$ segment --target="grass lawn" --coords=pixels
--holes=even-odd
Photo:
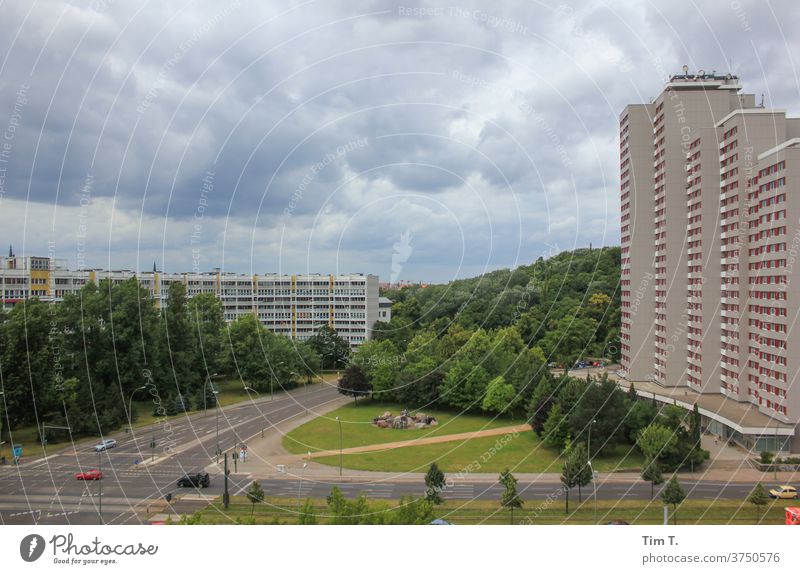
[[[337,415],[342,421],[342,443],[344,448],[431,437],[497,428],[518,424],[524,422],[520,420],[513,421],[508,418],[491,418],[486,416],[454,413],[423,408],[423,413],[436,417],[439,425],[423,429],[382,429],[372,425],[372,419],[387,410],[396,415],[403,409],[402,405],[363,400],[356,405],[351,404],[319,417],[290,432],[284,437],[283,445],[290,453],[301,454],[309,451],[334,450],[339,448],[339,427],[336,419]]]
[[[624,520],[632,524],[663,524],[663,507],[661,501],[624,501],[598,500],[596,519],[594,501],[585,497],[582,504],[577,504],[577,493],[572,493],[570,507],[572,511],[569,515],[565,514],[563,500],[557,500],[549,503],[545,500],[526,500],[523,510],[514,512],[515,524],[567,524],[576,525],[605,524],[613,520]],[[192,524],[221,524],[250,523],[252,511],[252,522],[258,524],[297,524],[299,501],[302,505],[306,500],[279,498],[268,498],[253,508],[245,496],[233,496],[228,510],[223,509],[221,502],[217,500],[205,509],[192,515]],[[725,525],[729,524],[752,525],[757,523],[757,514],[753,506],[740,500],[721,499],[717,500],[687,500],[677,508],[677,524],[692,524]],[[510,515],[508,511],[499,509],[499,501],[483,500],[469,501],[446,501],[437,508],[436,516],[457,524],[510,524]],[[765,514],[760,524],[783,524],[786,501],[772,501],[764,508]],[[313,499],[313,504],[318,523],[325,524],[328,509],[324,499]],[[396,505],[397,501],[370,502],[375,506],[384,505],[391,507]]]
[[[350,469],[360,470],[402,472],[425,472],[433,461],[437,462],[443,472],[499,473],[508,467],[513,472],[560,472],[563,464],[558,452],[543,445],[539,438],[531,430],[513,435],[501,435],[471,439],[467,441],[456,441],[347,455],[343,455],[343,466]],[[593,463],[596,470],[603,472],[618,470],[636,470],[644,463],[638,450],[622,445],[615,450],[596,459]],[[339,455],[313,459],[320,463],[335,466],[339,466]]]

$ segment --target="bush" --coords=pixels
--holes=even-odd
[[[762,451],[760,454],[760,462],[763,464],[771,464],[773,461],[774,457],[774,453],[773,453],[769,451]]]

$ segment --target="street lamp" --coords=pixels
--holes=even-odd
[[[591,437],[592,425],[596,423],[596,419],[593,419],[589,424],[588,434],[587,445],[587,449],[588,457],[591,461],[592,454],[591,453]]]
[[[337,415],[336,420],[338,422],[340,439],[340,458],[339,473],[340,477],[342,476],[343,456],[343,450],[342,427],[342,423],[339,417]]]
[[[215,420],[216,418],[216,454],[217,464],[219,464],[220,451],[219,432],[219,403],[218,396],[219,392],[212,387],[212,391],[215,397],[216,410]]]
[[[102,509],[102,459],[103,449],[98,452],[98,472],[100,473],[100,477],[98,481],[99,496],[98,497],[99,502],[98,509],[98,515],[100,523],[103,524]]]
[[[594,471],[591,460],[589,459],[588,464],[592,473],[593,492],[594,504],[594,516],[595,524],[597,521],[597,488],[595,471]]]
[[[135,393],[140,390],[145,390],[148,386],[144,385],[133,390],[130,395],[128,407],[128,411],[129,431],[132,435],[132,399]]]
[[[0,445],[4,444],[4,441],[2,441],[2,434],[3,424],[2,417],[0,417]],[[0,396],[1,394],[4,398],[4,391],[0,391]],[[2,410],[5,411],[5,409]]]
[[[305,470],[308,464],[308,460],[303,463],[300,481],[298,483],[298,520],[300,515],[301,507],[301,488],[304,477]],[[312,456],[310,450],[308,453],[308,459]]]

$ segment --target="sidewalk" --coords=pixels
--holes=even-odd
[[[329,450],[310,453],[310,459],[331,456],[342,454],[353,454],[388,450],[406,447],[426,445],[447,442],[469,440],[469,439],[523,432],[530,430],[530,427],[526,424],[478,431],[460,433],[408,440],[374,444],[348,448],[340,450]]]

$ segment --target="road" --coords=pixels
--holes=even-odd
[[[272,401],[267,397],[215,410],[172,419],[150,427],[134,429],[132,435],[122,432],[105,437],[117,439],[119,446],[97,454],[92,443],[76,448],[68,448],[37,461],[26,462],[24,457],[19,466],[0,466],[0,524],[96,524],[100,522],[111,524],[135,524],[146,522],[148,505],[152,513],[165,512],[164,496],[171,493],[175,499],[174,512],[190,512],[206,505],[209,499],[221,495],[223,488],[223,473],[212,474],[210,487],[202,489],[177,489],[176,479],[187,472],[201,470],[215,461],[218,420],[220,448],[227,450],[285,421],[339,398],[337,390],[326,384],[277,395]],[[251,483],[246,473],[229,474],[229,491],[236,494]],[[85,482],[74,479],[75,472],[99,468],[105,476],[101,481]],[[157,442],[155,450],[149,447],[152,438]]]
[[[184,473],[200,470],[214,463],[218,420],[220,445],[225,451],[262,433],[279,432],[271,427],[340,399],[336,389],[328,385],[318,385],[307,389],[298,389],[276,396],[274,402],[266,398],[170,420],[164,424],[134,430],[133,436],[123,432],[109,437],[117,439],[120,446],[98,454],[91,444],[65,449],[45,459],[0,467],[0,524],[140,524],[159,513],[191,513],[205,506],[223,491],[223,475],[217,470],[212,472],[211,485],[204,489],[177,489],[175,482]],[[373,499],[398,499],[403,496],[425,494],[423,481],[400,477],[384,481],[358,482],[347,480],[339,484],[345,496],[352,497],[363,494]],[[267,496],[325,498],[336,482],[298,479],[289,475],[284,479],[258,479]],[[730,498],[744,500],[754,484],[686,480],[681,483],[690,499]],[[456,500],[488,499],[499,500],[502,488],[497,484],[465,477],[442,492],[444,498]],[[601,474],[597,492],[599,499],[649,499],[650,485],[641,481],[626,483]],[[529,482],[520,479],[518,489],[523,499],[562,499],[561,483],[552,480]],[[241,467],[229,475],[229,491],[234,495],[245,491],[253,479]],[[75,471],[101,468],[105,474],[102,481],[85,483],[74,479]],[[157,444],[154,460],[149,444],[154,437]],[[171,509],[167,508],[165,497],[168,493],[173,496]],[[584,496],[592,496],[592,486],[584,489]]]

